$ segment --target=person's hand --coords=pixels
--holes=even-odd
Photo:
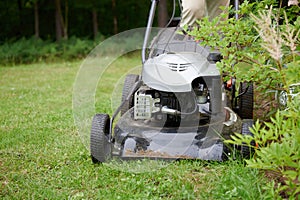
[[[289,0],[288,2],[288,6],[294,5],[298,5],[299,1],[298,3],[298,0]]]

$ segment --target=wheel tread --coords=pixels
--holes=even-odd
[[[90,143],[90,148],[92,160],[95,163],[101,162],[105,162],[107,158],[109,155],[109,144],[108,136],[109,132],[109,124],[110,120],[108,115],[106,114],[96,114],[93,119],[92,122],[91,134]]]
[[[125,101],[129,93],[132,89],[133,85],[138,81],[139,77],[138,75],[134,74],[128,74],[125,79],[124,84],[124,86],[122,92],[122,102]],[[133,97],[132,97],[128,100],[130,101],[125,102],[125,103],[121,109],[121,115],[125,114],[132,106]]]
[[[246,135],[253,136],[252,131],[251,133],[250,129],[253,125],[253,120],[251,119],[245,119],[247,120],[243,120],[242,127],[242,135]],[[245,145],[242,145],[241,148],[241,153],[243,158],[249,158],[250,156],[253,151],[254,150],[250,147]],[[251,145],[254,145],[254,140]]]
[[[240,84],[239,93],[239,94],[246,90],[247,87],[249,86],[249,87],[246,93],[239,98],[239,113],[238,111],[239,116],[243,119],[252,119],[253,117],[253,83],[247,83],[245,82]]]

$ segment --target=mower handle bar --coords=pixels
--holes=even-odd
[[[146,60],[146,53],[147,45],[150,35],[153,23],[153,20],[155,15],[156,7],[159,1],[160,0],[150,0],[152,1],[149,15],[146,29],[145,34],[145,35],[142,48],[142,63],[143,65]],[[235,14],[235,19],[238,20],[239,16],[238,16],[239,4],[239,0],[234,0]]]

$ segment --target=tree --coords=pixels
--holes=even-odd
[[[92,14],[93,28],[93,32],[94,38],[95,40],[97,36],[99,31],[98,30],[98,18],[97,11],[94,7],[92,10]]]
[[[34,1],[34,21],[35,33],[35,37],[38,38],[40,37],[39,26],[39,11],[38,0]]]
[[[26,0],[25,2],[25,6],[28,8],[32,9],[33,7],[34,19],[34,37],[36,38],[40,38],[40,24],[39,7],[39,2],[41,2],[44,0]]]
[[[25,7],[32,9],[33,7],[34,15],[34,34],[35,38],[39,38],[40,36],[39,19],[39,0],[29,0],[25,1]]]
[[[91,29],[87,29],[87,31],[93,34],[93,38],[96,39],[99,34],[99,23],[103,22],[99,20],[99,19],[99,15],[101,17],[100,19],[103,20],[103,18],[107,16],[107,14],[104,15],[103,12],[107,11],[107,10],[104,5],[106,4],[110,4],[108,5],[111,6],[111,0],[100,0],[102,1],[96,0],[77,0],[75,4],[71,8],[79,9],[86,12],[89,16],[88,17],[87,26]],[[83,11],[82,13],[81,11],[81,15],[84,15]],[[101,23],[102,26],[101,27],[104,25],[102,24]]]
[[[130,29],[140,27],[145,27],[151,2],[150,0],[145,2],[132,0],[121,1],[115,0],[54,0],[50,1],[42,0],[0,0],[0,42],[4,42],[8,40],[17,40],[23,37],[28,38],[34,36],[42,39],[59,40],[72,36],[81,37],[95,37],[100,33],[107,36],[121,32]],[[157,19],[154,24],[157,26]],[[167,12],[160,12],[165,14]]]
[[[64,39],[68,39],[68,0],[65,0],[65,19],[63,16],[61,8],[61,1],[59,0],[55,0],[55,15],[56,33],[56,40],[59,41],[63,38]]]
[[[112,6],[113,20],[114,34],[117,34],[118,32],[118,20],[116,10],[116,0],[112,0]]]

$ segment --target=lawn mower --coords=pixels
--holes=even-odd
[[[252,126],[253,106],[253,85],[248,83],[242,83],[236,88],[236,78],[231,78],[230,88],[223,80],[223,75],[217,68],[215,64],[223,58],[218,51],[213,51],[208,47],[203,47],[191,37],[180,32],[178,27],[169,27],[161,30],[151,42],[150,46],[148,41],[158,0],[152,0],[142,51],[142,74],[128,74],[125,79],[122,94],[122,102],[111,117],[107,114],[97,114],[93,117],[90,139],[90,146],[91,158],[94,163],[105,162],[114,157],[124,159],[197,159],[223,161],[231,150],[223,143],[224,139],[230,139],[230,135],[236,132],[250,135],[249,127]],[[244,156],[249,155],[249,147],[243,146],[238,148]],[[119,114],[118,122],[114,121]]]

